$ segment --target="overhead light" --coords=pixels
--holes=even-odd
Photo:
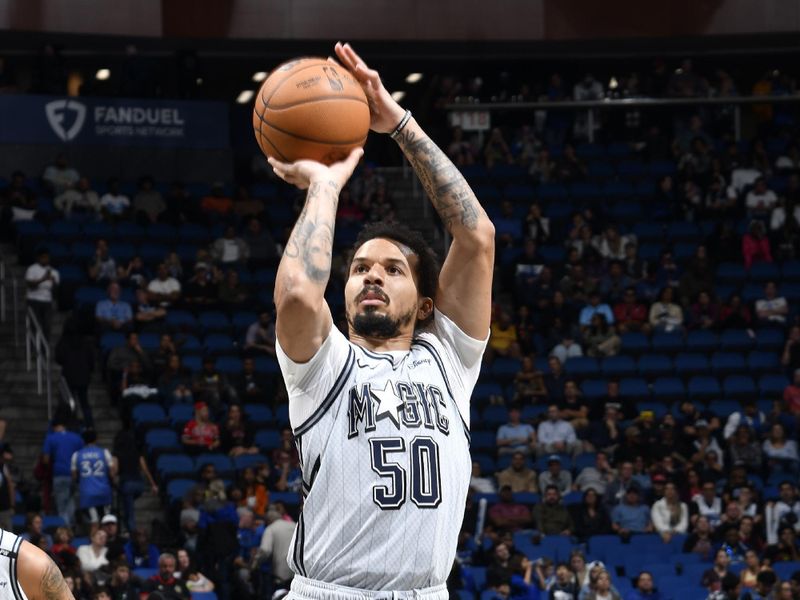
[[[405,79],[406,82],[410,84],[414,84],[418,82],[422,79],[423,75],[422,73],[414,72],[415,73],[410,73]]]
[[[203,78],[199,77],[197,78],[196,79],[196,85],[200,86],[201,85],[202,85],[204,81]]]
[[[267,72],[263,71],[258,71],[260,72],[255,72],[252,77],[252,81],[256,82],[260,82],[264,81],[267,77]]]
[[[255,93],[251,90],[242,90],[237,97],[236,102],[240,104],[245,104],[251,101]]]
[[[399,90],[392,93],[391,96],[396,102],[401,102],[404,98],[406,94],[405,91]]]
[[[110,77],[110,69],[106,68],[102,68],[98,70],[97,71],[95,76],[97,80],[102,80],[100,81],[108,80]]]
[[[613,90],[618,88],[619,83],[618,85],[618,80],[614,77],[612,77],[609,82],[608,88]]]

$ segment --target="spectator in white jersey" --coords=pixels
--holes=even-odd
[[[289,395],[289,415],[304,468],[302,478],[305,500],[289,556],[293,597],[354,598],[377,591],[421,595],[433,600],[449,598],[445,582],[452,567],[470,479],[471,463],[468,441],[469,397],[476,382],[489,334],[495,229],[465,179],[407,111],[403,110],[384,87],[377,72],[368,68],[348,45],[336,44],[336,54],[343,66],[331,63],[328,70],[331,86],[361,85],[368,96],[372,131],[391,134],[419,177],[453,241],[440,272],[434,254],[420,235],[396,223],[375,223],[361,231],[348,267],[344,294],[349,340],[336,328],[324,295],[331,271],[335,218],[339,195],[363,154],[359,148],[329,166],[305,159],[289,165],[270,158],[275,173],[285,181],[307,191],[305,205],[289,239],[277,273],[275,285],[277,355]]]

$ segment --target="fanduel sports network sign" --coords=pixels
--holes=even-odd
[[[81,98],[23,95],[0,96],[0,143],[45,144],[62,143],[80,145],[123,145],[198,148],[227,148],[230,144],[228,125],[228,108],[226,104],[213,102],[161,101],[127,99]]]

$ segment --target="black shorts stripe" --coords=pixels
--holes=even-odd
[[[351,346],[345,365],[328,394],[320,405],[311,416],[294,430],[294,435],[298,436],[303,434],[321,419],[334,402],[341,392],[345,385],[353,368],[355,361],[355,353]]]
[[[297,533],[294,551],[293,561],[298,573],[303,576],[307,576],[304,565],[303,549],[304,543],[304,525],[303,514],[301,510],[297,524]]]
[[[417,339],[414,341],[426,349],[427,349],[435,361],[445,383],[446,388],[455,405],[456,411],[461,421],[465,435],[469,443],[471,440],[470,431],[457,405],[453,391],[450,385],[448,376],[442,360],[438,352],[434,346],[425,340]]]

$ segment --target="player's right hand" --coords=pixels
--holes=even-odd
[[[352,174],[363,154],[363,148],[354,148],[346,159],[328,166],[312,160],[300,160],[293,163],[285,163],[269,157],[268,161],[277,176],[287,182],[303,190],[308,189],[313,182],[325,184],[333,183],[336,187],[337,193],[343,188]]]

